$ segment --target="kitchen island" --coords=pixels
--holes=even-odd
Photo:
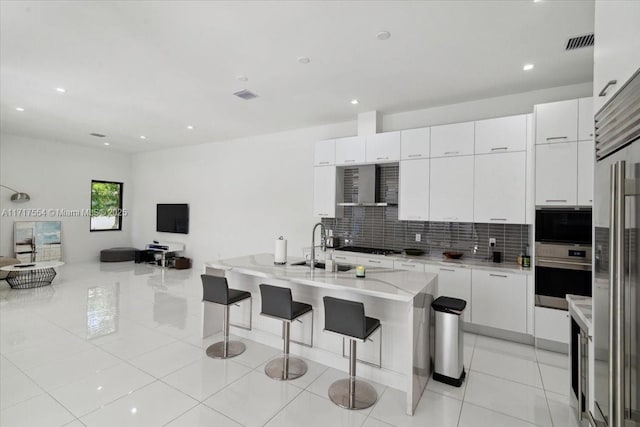
[[[233,334],[281,349],[281,322],[260,315],[260,294],[258,286],[263,283],[291,288],[295,300],[311,304],[313,308],[312,319],[292,323],[291,337],[296,341],[291,343],[292,353],[343,371],[347,370],[347,361],[342,338],[333,334],[323,333],[324,320],[323,295],[363,302],[367,316],[380,319],[382,325],[381,332],[373,334],[372,341],[358,345],[359,359],[366,361],[358,365],[358,376],[387,385],[406,392],[406,412],[412,415],[431,374],[431,359],[432,325],[430,306],[436,291],[437,274],[368,267],[365,278],[355,278],[355,268],[344,272],[330,272],[305,266],[292,265],[298,259],[290,259],[288,265],[274,265],[273,254],[259,254],[204,263],[206,274],[225,275],[230,287],[251,292],[254,302],[250,314],[253,320],[252,330],[232,328]],[[214,304],[204,302],[203,307],[203,338],[221,331],[222,308]],[[233,307],[231,317],[233,323],[239,323],[248,308]]]

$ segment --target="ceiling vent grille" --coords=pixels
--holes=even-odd
[[[568,50],[573,50],[581,48],[593,46],[594,44],[594,33],[573,37],[568,40],[566,44],[565,50],[570,51]]]
[[[255,98],[259,96],[255,94],[250,91],[246,90],[242,90],[237,92],[236,92],[232,95],[234,95],[245,100],[250,100]]]
[[[98,133],[90,133],[91,136],[102,138],[106,137],[106,135]]]

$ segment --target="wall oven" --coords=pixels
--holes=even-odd
[[[535,306],[564,310],[568,309],[566,298],[567,294],[586,296],[592,296],[592,209],[541,209],[536,211],[536,227],[535,231],[536,249],[535,274]]]

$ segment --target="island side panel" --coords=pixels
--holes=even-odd
[[[432,282],[434,286],[428,286],[419,294],[414,299],[410,315],[410,320],[412,323],[412,347],[409,351],[411,356],[411,363],[412,371],[409,377],[410,383],[408,389],[412,391],[407,395],[407,414],[413,415],[427,384],[431,374],[432,359],[433,325],[433,321],[431,313],[431,304],[434,298],[434,289],[436,289],[436,282]]]

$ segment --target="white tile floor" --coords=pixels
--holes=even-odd
[[[568,404],[568,365],[566,356],[535,349],[528,346],[470,334],[465,335],[465,362],[468,372],[467,382],[459,389],[430,381],[413,418],[403,413],[404,394],[376,383],[380,399],[372,409],[353,412],[338,408],[327,399],[328,384],[346,374],[310,361],[307,375],[288,383],[272,381],[263,374],[264,364],[281,350],[248,341],[245,354],[228,361],[213,360],[206,357],[203,349],[218,338],[199,339],[201,287],[199,270],[163,271],[155,267],[128,263],[108,264],[82,263],[63,265],[52,287],[29,290],[11,290],[5,281],[0,281],[0,425],[4,427],[91,426],[170,426],[175,427],[220,426],[435,426],[439,427],[504,426],[579,426]]]

